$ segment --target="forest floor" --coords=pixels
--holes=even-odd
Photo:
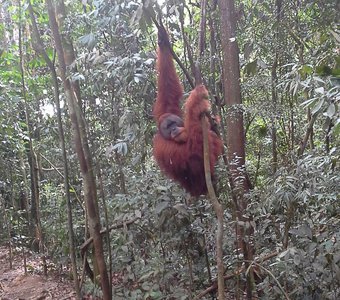
[[[57,272],[55,266],[48,261],[48,276],[43,276],[43,266],[41,257],[30,252],[25,253],[26,258],[27,274],[24,271],[24,264],[23,253],[15,251],[12,257],[12,269],[10,266],[10,254],[9,247],[4,246],[0,246],[0,300],[33,300],[56,299],[60,300],[75,299],[75,293],[70,280],[64,275]]]

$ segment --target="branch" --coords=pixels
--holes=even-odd
[[[177,55],[174,51],[171,45],[170,47],[170,51],[174,59],[182,70],[186,77],[192,89],[193,88],[196,87],[195,86],[193,81],[188,71]],[[157,28],[158,29],[163,28],[165,29],[160,17],[160,22],[158,22],[156,18],[149,12],[147,8],[143,7],[144,11],[153,22]]]
[[[126,226],[133,224],[135,221],[139,219],[139,217],[137,217],[133,219],[122,223],[113,225],[107,228],[103,228],[100,232],[101,235],[105,234],[105,233],[115,229],[118,229],[123,227]],[[93,237],[91,237],[85,241],[80,247],[81,251],[82,252],[86,251],[87,247],[93,242]]]
[[[217,287],[216,280],[212,285],[205,290],[198,294],[194,299],[195,300],[197,300],[201,298],[215,290],[216,290]],[[256,258],[255,260],[255,264],[257,264],[257,265],[262,262],[266,261],[272,258],[277,256],[280,253],[276,252],[274,252],[262,257]],[[245,266],[243,266],[231,274],[226,275],[222,278],[225,280],[228,280],[238,276],[242,273],[246,271],[246,270]]]
[[[40,156],[44,159],[51,165],[52,169],[56,171],[64,180],[65,178],[64,174],[62,174],[54,164],[46,157],[42,154],[40,152]],[[69,185],[72,189],[75,195],[75,197],[82,210],[85,211],[83,204],[80,199],[76,191],[76,189],[73,185],[69,183]]]
[[[306,133],[304,139],[301,144],[298,150],[298,156],[302,156],[307,145],[309,137],[313,129],[313,126],[317,118],[318,113],[314,113],[316,114],[313,114],[311,119],[308,125]]]
[[[209,198],[212,205],[214,209],[217,219],[218,225],[216,235],[216,259],[217,263],[218,283],[218,300],[224,300],[224,280],[223,276],[224,272],[223,257],[223,208],[217,199],[215,191],[212,184],[210,166],[209,143],[209,133],[208,129],[209,123],[207,117],[203,116],[201,120],[203,139],[204,168],[205,172],[205,178],[208,191]]]

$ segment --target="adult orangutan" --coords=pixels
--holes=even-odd
[[[158,40],[157,63],[158,78],[157,85],[158,90],[157,97],[153,110],[153,115],[158,127],[158,131],[154,137],[153,144],[153,154],[160,168],[164,174],[181,184],[181,186],[193,196],[197,196],[208,193],[205,179],[203,149],[203,140],[201,118],[210,110],[210,104],[208,98],[208,93],[204,85],[198,85],[191,92],[189,97],[184,104],[184,122],[180,105],[180,100],[183,95],[183,89],[176,72],[171,52],[171,47],[168,34],[162,25],[158,30]],[[210,128],[208,139],[209,143],[210,163],[210,170],[213,177],[214,172],[214,166],[219,156],[222,152],[223,146],[221,139]]]

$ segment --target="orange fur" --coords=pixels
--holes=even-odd
[[[210,106],[208,99],[208,93],[206,89],[203,85],[198,85],[191,93],[184,106],[184,127],[178,127],[179,134],[171,139],[165,139],[159,131],[155,135],[153,142],[154,147],[153,154],[160,168],[164,174],[178,182],[193,196],[198,196],[207,193],[205,178],[203,152],[203,140],[201,120],[202,115],[209,110]],[[182,112],[179,105],[183,90],[176,72],[170,49],[170,45],[166,31],[162,27],[159,31],[159,43],[157,60],[158,80],[157,84],[158,88],[157,98],[153,110],[155,120],[158,127],[162,119],[162,115],[169,113],[182,117]],[[223,148],[222,142],[215,132],[209,131],[210,170],[213,177],[214,173],[214,166]]]
[[[159,120],[162,114],[167,113],[171,113],[182,117],[182,112],[180,108],[180,101],[183,94],[183,88],[181,84],[177,75],[172,56],[170,49],[170,45],[167,32],[163,28],[163,32],[161,28],[158,37],[159,35],[159,46],[157,52],[157,71],[158,75],[157,86],[157,97],[155,105],[154,104],[153,114],[157,124],[159,124]]]

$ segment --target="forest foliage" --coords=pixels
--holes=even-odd
[[[171,1],[109,0],[105,1],[65,1],[67,16],[64,21],[62,34],[71,40],[75,51],[75,60],[67,72],[67,79],[79,85],[81,96],[80,108],[85,125],[97,188],[99,213],[102,228],[112,229],[103,234],[105,258],[112,282],[114,299],[193,299],[212,285],[216,278],[215,244],[216,218],[210,202],[204,197],[187,206],[188,197],[180,186],[163,176],[152,158],[152,141],[156,128],[152,118],[152,106],[156,97],[156,74],[155,69],[157,32],[151,18],[160,16],[171,36],[174,51],[188,72],[197,59],[212,102],[212,112],[220,118],[219,129],[224,140],[226,135],[226,121],[230,116],[224,103],[220,17],[216,1]],[[254,247],[254,261],[250,262],[255,271],[254,289],[260,299],[340,299],[340,207],[339,203],[340,59],[339,1],[291,0],[240,0],[235,3],[236,9],[242,103],[239,108],[243,112],[245,133],[246,160],[245,167],[252,187],[246,196],[247,210],[254,231],[249,241]],[[83,267],[80,249],[89,238],[84,195],[84,183],[72,137],[72,122],[60,73],[56,50],[45,1],[36,0],[22,1],[0,0],[0,228],[0,243],[12,243],[14,249],[32,248],[66,266],[70,264],[69,228],[62,151],[52,76],[33,30],[33,23],[29,8],[30,4],[45,52],[56,68],[60,90],[59,96],[67,162],[75,247],[79,274]],[[234,210],[227,166],[221,158],[216,168],[216,191],[224,209],[224,257],[226,290],[231,299],[242,299],[247,270],[243,269],[244,259],[237,245]],[[198,54],[203,4],[206,15],[203,55]],[[85,292],[99,295],[98,282],[86,279],[82,287]],[[182,68],[176,65],[186,92],[192,89]],[[86,249],[91,267],[96,271],[91,249]]]

